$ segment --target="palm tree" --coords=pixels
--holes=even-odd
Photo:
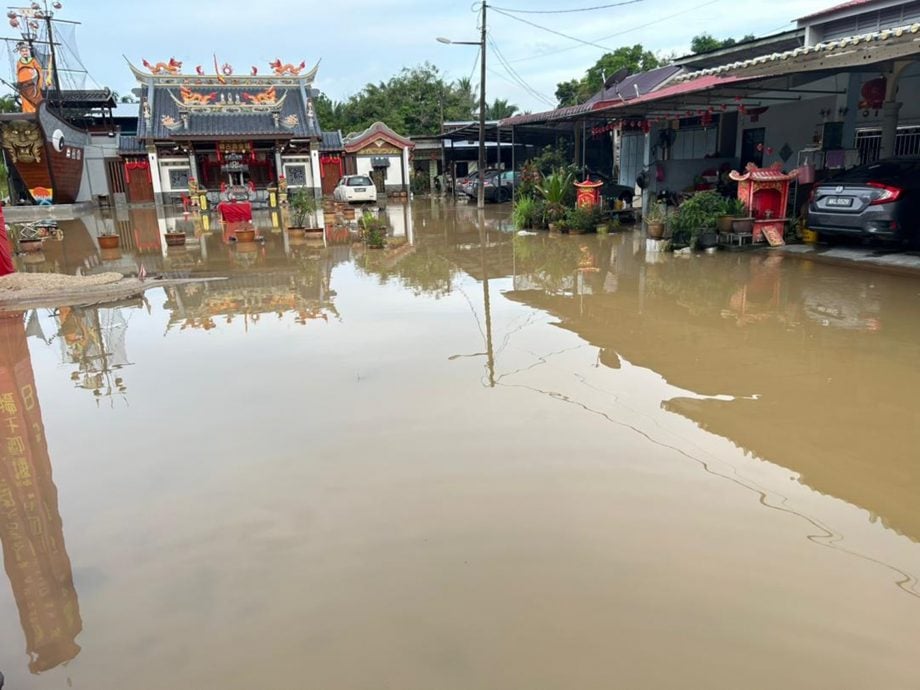
[[[518,106],[509,103],[508,100],[496,98],[492,104],[487,106],[487,118],[491,120],[501,120],[512,116],[519,111]]]

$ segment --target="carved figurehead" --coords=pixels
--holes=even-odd
[[[12,163],[40,163],[44,144],[41,132],[36,122],[23,120],[18,120],[2,124],[2,143],[10,157]]]
[[[17,45],[19,56],[16,64],[17,78],[17,86],[22,100],[22,113],[34,113],[43,99],[44,72],[41,66],[33,55],[29,43],[21,42]]]

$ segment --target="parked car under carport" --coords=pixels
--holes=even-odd
[[[819,238],[832,240],[842,238],[875,239],[904,246],[920,246],[920,158],[884,159],[852,169],[816,186],[809,203],[807,227],[819,233]]]

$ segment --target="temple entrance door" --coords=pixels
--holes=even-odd
[[[340,164],[338,160],[327,161],[322,161],[321,178],[322,192],[324,196],[332,195],[337,184],[342,175]]]
[[[126,189],[129,203],[152,203],[154,200],[154,192],[149,168],[134,167],[130,167],[127,171]]]
[[[386,194],[385,183],[385,168],[374,168],[371,173],[371,177],[376,187],[378,194]]]

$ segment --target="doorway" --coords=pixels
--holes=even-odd
[[[763,152],[765,140],[765,128],[744,129],[742,136],[741,157],[741,171],[745,169],[748,163],[753,163],[759,167],[763,167]]]

